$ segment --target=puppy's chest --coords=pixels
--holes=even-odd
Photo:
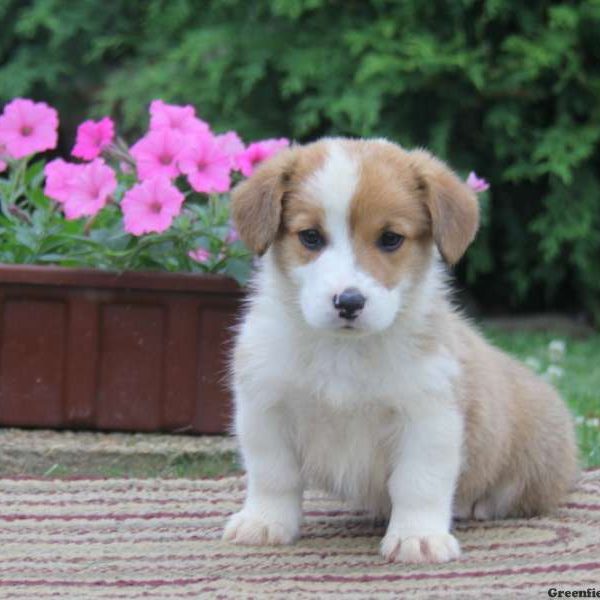
[[[398,375],[397,364],[394,369],[375,353],[362,352],[353,347],[348,349],[343,347],[330,351],[325,351],[305,352],[301,358],[295,361],[294,383],[304,390],[307,396],[314,398],[313,407],[315,411],[325,411],[327,407],[348,409],[353,406],[362,409],[368,404],[376,407],[394,404],[400,390],[398,385],[402,377]]]
[[[397,442],[401,427],[396,413],[391,409],[369,405],[358,409],[339,409],[312,399],[295,409],[293,417],[296,447],[304,477],[308,485],[324,489],[373,512],[385,514],[387,502],[386,482],[389,475],[392,449]]]
[[[401,412],[412,412],[427,404],[432,397],[439,398],[452,396],[454,382],[461,371],[458,361],[441,347],[433,353],[423,354],[406,345],[390,344],[382,347],[358,341],[351,345],[323,345],[313,348],[301,347],[300,351],[292,352],[286,365],[286,373],[281,377],[288,380],[290,386],[302,392],[304,396],[316,399],[315,411],[325,407],[347,409],[384,411],[391,408]]]

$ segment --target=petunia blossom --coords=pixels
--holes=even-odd
[[[240,239],[238,231],[234,227],[230,227],[230,228],[225,239],[225,243],[232,244],[236,242]]]
[[[210,193],[220,193],[228,191],[231,185],[230,173],[231,169],[230,157],[221,149],[214,136],[206,135],[199,138],[195,144],[187,146],[182,152],[179,161],[179,166],[182,172],[186,174],[189,182],[193,189],[199,192]]]
[[[470,172],[467,178],[466,183],[475,193],[480,193],[485,191],[489,189],[489,183],[483,178],[479,178],[474,172]]]
[[[28,99],[16,98],[6,105],[0,119],[0,144],[4,145],[9,155],[17,159],[25,157],[35,153],[55,148],[57,144],[58,112],[43,102],[36,103]]]
[[[238,160],[239,170],[247,177],[251,176],[257,164],[271,157],[289,145],[289,141],[285,138],[271,139],[255,142],[250,144],[243,153],[238,156]]]
[[[0,159],[0,173],[6,170],[7,166],[7,163],[4,161]]]
[[[171,179],[179,175],[178,162],[182,149],[186,147],[185,138],[179,133],[169,128],[149,132],[136,143],[130,151],[136,162],[138,176],[141,180],[160,176]]]
[[[230,131],[223,134],[217,135],[215,139],[220,149],[229,157],[231,170],[240,170],[239,157],[245,152],[245,147],[242,141],[236,132]]]
[[[105,117],[99,121],[88,120],[80,124],[77,130],[76,143],[72,151],[73,156],[86,160],[91,160],[99,156],[103,149],[111,143],[114,139],[114,122],[109,117]]]
[[[212,257],[211,252],[204,248],[200,247],[195,250],[189,251],[188,256],[198,263],[204,264],[209,261]]]
[[[60,203],[67,201],[73,189],[73,183],[75,178],[80,172],[83,166],[78,164],[68,163],[62,159],[55,159],[47,164],[44,169],[44,173],[46,178],[45,182],[44,193],[49,197]]]
[[[193,106],[189,105],[181,106],[168,104],[160,100],[153,100],[150,106],[150,130],[157,130],[170,129],[185,136],[200,136],[210,132],[209,125],[197,117]]]
[[[183,195],[165,176],[159,176],[142,182],[132,187],[125,195],[121,203],[121,207],[124,215],[124,227],[127,232],[137,236],[153,232],[159,233],[168,229],[176,216],[180,214],[184,199]]]
[[[71,220],[86,216],[94,216],[106,205],[110,196],[117,189],[117,182],[114,170],[106,165],[102,159],[96,159],[84,165],[74,165],[73,175],[66,183],[69,190],[62,203],[63,210],[67,220]]]

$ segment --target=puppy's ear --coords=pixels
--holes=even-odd
[[[290,149],[280,151],[276,156],[260,165],[250,178],[237,185],[232,192],[232,219],[241,239],[250,250],[259,255],[263,255],[275,239],[280,225],[282,209],[282,202],[290,176],[294,151]]]
[[[432,156],[428,151],[416,150],[409,153],[418,188],[424,195],[424,201],[430,216],[433,238],[443,258],[448,264],[453,265],[459,261],[474,238],[479,224],[479,207],[476,195],[468,186],[441,161]]]

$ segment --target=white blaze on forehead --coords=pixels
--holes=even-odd
[[[358,184],[359,176],[359,170],[356,160],[346,152],[340,143],[332,140],[327,145],[327,156],[322,167],[311,176],[307,182],[306,188],[312,197],[323,206],[326,216],[327,226],[337,229],[348,221],[350,205]]]

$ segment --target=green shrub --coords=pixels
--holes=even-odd
[[[0,3],[0,92],[5,100],[21,94],[45,99],[72,116],[71,128],[83,114],[111,114],[124,123],[130,135],[136,135],[145,116],[145,105],[153,98],[194,103],[202,116],[218,126],[234,127],[247,137],[286,136],[304,140],[328,134],[389,137],[407,146],[426,146],[464,173],[472,168],[492,182],[489,205],[484,206],[484,227],[458,274],[486,304],[528,308],[585,306],[600,319],[600,5],[598,0],[523,3],[516,0],[425,2],[417,0],[279,0],[251,2],[244,0],[151,0],[81,0],[76,4],[52,0],[5,0]]]

